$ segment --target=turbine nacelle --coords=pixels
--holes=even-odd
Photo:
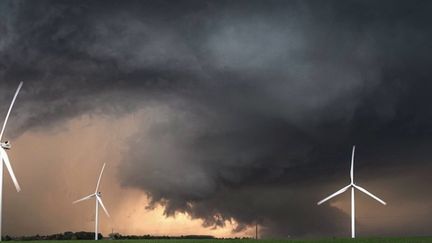
[[[5,142],[0,143],[0,146],[5,149],[7,150],[11,149],[12,146],[11,145],[9,141],[5,141]]]

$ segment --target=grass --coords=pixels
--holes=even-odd
[[[186,239],[152,240],[154,239],[144,240],[102,240],[98,242],[103,243],[346,243],[344,242],[353,243],[418,243],[432,243],[432,237],[403,237],[401,238],[369,238],[347,239],[342,238],[332,239],[306,240],[250,240],[246,239],[228,240],[216,240],[210,239],[206,240]],[[73,243],[84,242],[89,243],[94,241],[82,241],[77,240],[69,241],[65,240],[61,241],[56,241],[47,241],[50,243]],[[40,242],[42,241],[23,241],[23,243]],[[19,241],[14,241],[10,243],[18,242]]]

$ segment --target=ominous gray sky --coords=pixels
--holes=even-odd
[[[346,195],[318,208],[316,202],[348,182],[350,148],[357,144],[356,176],[359,183],[390,203],[386,208],[358,194],[358,230],[360,235],[430,235],[432,222],[430,183],[432,122],[431,95],[431,1],[248,1],[43,1],[0,1],[0,98],[5,112],[19,80],[24,80],[25,84],[7,131],[8,137],[18,139],[24,148],[15,145],[13,152],[22,159],[16,162],[20,173],[40,187],[25,198],[46,197],[45,191],[66,192],[73,198],[81,187],[62,185],[63,181],[48,177],[60,177],[74,168],[75,173],[69,183],[82,182],[97,172],[102,159],[115,157],[110,182],[119,194],[130,189],[137,195],[148,195],[149,200],[140,207],[155,208],[169,217],[181,212],[193,219],[200,219],[205,227],[223,229],[234,226],[233,231],[241,233],[257,221],[262,225],[261,233],[268,237],[289,237],[347,236],[349,229],[349,199]],[[68,230],[53,220],[64,210],[47,210],[46,202],[25,205],[17,197],[9,209],[19,219],[23,205],[30,211],[48,215],[35,225],[19,221],[8,228],[14,234]],[[54,162],[46,164],[64,172],[31,173],[26,170],[38,164],[31,158]],[[59,146],[56,150],[41,149],[27,142],[40,140],[69,142],[52,143]],[[113,198],[116,215],[129,210]],[[103,139],[87,144],[72,134]],[[77,229],[81,218],[73,214],[74,223],[63,223]],[[80,143],[82,156],[77,157],[72,147]],[[88,176],[75,171],[88,164]],[[71,155],[79,163],[63,158],[61,154]],[[148,232],[148,225],[132,232]],[[127,225],[127,218],[117,221]],[[82,130],[89,127],[85,135]]]

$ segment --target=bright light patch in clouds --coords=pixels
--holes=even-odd
[[[111,218],[101,215],[101,222],[100,226],[103,234],[109,234],[112,229],[123,234],[185,235],[190,234],[203,234],[223,237],[248,235],[248,232],[232,233],[236,222],[228,223],[227,227],[216,229],[202,227],[202,220],[197,219],[193,220],[187,215],[178,212],[174,218],[163,216],[163,209],[160,205],[153,210],[147,210],[148,200],[143,191],[123,187],[119,185],[117,174],[118,167],[122,166],[122,157],[127,145],[128,138],[133,135],[149,115],[156,116],[155,109],[146,110],[118,118],[103,116],[94,116],[84,115],[71,120],[57,127],[29,131],[23,134],[14,141],[10,156],[14,163],[14,169],[24,190],[18,194],[14,191],[9,180],[5,180],[5,205],[4,226],[6,234],[19,235],[25,230],[26,234],[48,234],[70,230],[77,231],[83,230],[92,231],[94,226],[94,204],[88,201],[78,205],[72,205],[72,201],[88,194],[94,189],[98,172],[104,161],[107,165],[101,186],[102,195],[111,214]],[[142,170],[143,175],[151,172]]]

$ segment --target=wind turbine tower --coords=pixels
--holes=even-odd
[[[325,198],[317,203],[319,205],[338,195],[343,193],[349,189],[351,189],[351,237],[355,239],[355,189],[357,189],[381,203],[381,204],[386,205],[386,202],[385,202],[365,189],[359,186],[354,183],[354,161],[355,147],[354,145],[352,151],[351,164],[350,177],[351,181],[350,184],[337,191],[331,195]]]
[[[20,90],[23,84],[21,81],[16,91],[11,103],[4,122],[3,125],[2,129],[0,133],[0,155],[1,159],[3,162],[0,161],[0,212],[0,240],[1,242],[2,231],[1,227],[2,223],[2,205],[3,183],[3,165],[6,165],[6,167],[9,173],[17,191],[17,192],[21,191],[21,189],[15,176],[8,156],[6,150],[7,150],[11,149],[11,145],[9,141],[7,141],[1,142],[4,134],[7,122],[11,112],[13,106]]]
[[[98,240],[98,219],[99,203],[100,205],[108,217],[110,217],[110,216],[102,201],[101,196],[101,192],[98,191],[102,175],[103,172],[105,167],[105,163],[104,163],[97,182],[96,189],[94,193],[80,199],[73,202],[73,204],[90,199],[95,198],[96,207],[95,208],[95,240]]]

